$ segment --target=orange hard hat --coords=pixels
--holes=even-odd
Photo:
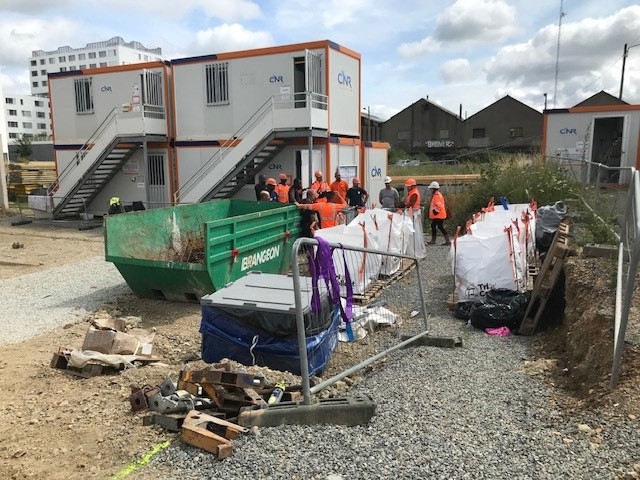
[[[320,171],[316,171],[314,174],[315,177],[323,177],[323,173]]]
[[[416,186],[417,184],[415,179],[411,178],[410,178],[406,180],[405,185],[407,187]]]
[[[273,178],[268,178],[266,181],[266,185],[278,186],[277,185],[277,183],[275,179]]]
[[[360,184],[360,180],[356,177],[354,177],[352,181],[354,185],[355,184]]]
[[[287,175],[283,173],[282,173],[280,174],[279,175],[279,179],[282,180],[287,180]]]

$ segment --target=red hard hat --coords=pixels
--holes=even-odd
[[[316,171],[314,174],[315,177],[323,177],[323,173],[320,171]]]
[[[275,179],[273,178],[268,178],[266,181],[266,185],[278,186],[277,185],[277,183]]]
[[[406,180],[405,185],[407,187],[416,186],[417,184],[415,179],[411,178],[410,178]]]
[[[287,178],[288,178],[286,174],[282,173],[280,174],[279,175],[279,179],[282,180],[287,180]]]

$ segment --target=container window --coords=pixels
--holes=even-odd
[[[229,104],[228,62],[221,62],[205,65],[206,91],[206,99],[207,105],[225,105]]]
[[[92,77],[75,79],[74,78],[75,101],[77,114],[90,114],[94,113],[93,97],[92,92]]]

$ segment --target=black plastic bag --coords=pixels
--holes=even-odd
[[[471,300],[467,301],[459,301],[456,305],[453,314],[456,318],[467,321],[469,319],[471,310],[474,304],[479,302],[479,300]]]
[[[524,317],[525,312],[531,296],[530,292],[521,293],[516,291],[505,289],[498,289],[487,292],[484,303],[478,303],[473,305],[470,312],[469,317],[473,326],[480,329],[493,328],[499,328],[505,326],[514,331],[518,329]]]

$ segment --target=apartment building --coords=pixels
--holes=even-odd
[[[39,140],[47,140],[51,136],[52,130],[50,111],[50,104],[48,98],[29,95],[17,95],[7,94],[3,99],[3,110],[8,142],[12,143],[18,138],[23,135],[27,135]]]
[[[49,96],[47,74],[57,72],[76,71],[111,66],[139,63],[162,60],[162,48],[147,48],[137,41],[126,42],[118,36],[105,41],[89,43],[85,47],[75,48],[63,46],[51,51],[35,50],[29,58],[29,71],[31,86],[31,94],[39,96]]]

